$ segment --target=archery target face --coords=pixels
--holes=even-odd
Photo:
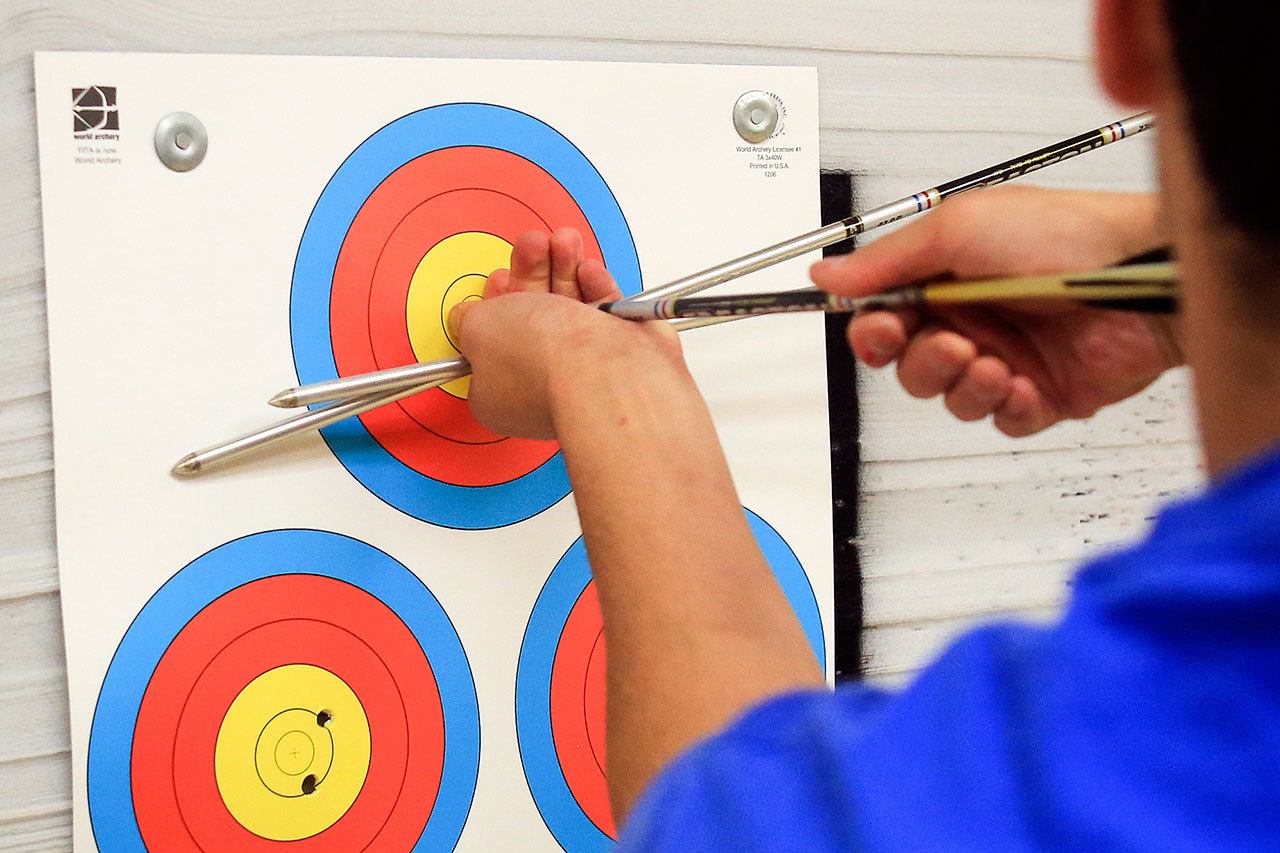
[[[299,850],[449,849],[461,834],[474,792],[479,760],[479,712],[469,665],[452,623],[420,580],[388,555],[356,539],[314,530],[278,530],[248,536],[211,550],[174,575],[145,605],[120,643],[103,683],[91,728],[88,765],[89,812],[97,845],[104,850],[272,850],[286,843]]]
[[[601,615],[583,541],[580,537],[555,566],[537,599],[522,643],[517,674],[516,697],[517,736],[525,776],[540,814],[559,844],[568,852],[612,850],[616,829],[609,804],[606,783],[605,720],[605,674],[606,656]],[[748,521],[758,543],[799,620],[817,660],[825,671],[826,651],[817,599],[803,567],[781,536],[760,517],[747,510]]]
[[[489,272],[509,265],[512,243],[521,232],[572,226],[583,235],[586,257],[604,261],[627,296],[639,292],[642,283],[634,244],[623,213],[600,173],[572,143],[547,124],[516,110],[486,104],[458,103],[427,108],[395,120],[364,141],[339,168],[321,194],[300,241],[291,297],[291,335],[299,381],[303,384],[459,355],[446,324],[450,309],[461,302],[480,298]],[[555,443],[497,436],[474,421],[466,404],[470,380],[461,379],[327,428],[321,433],[336,456],[357,480],[385,502],[421,520],[450,528],[483,529],[515,523],[546,509],[570,492],[567,475]]]

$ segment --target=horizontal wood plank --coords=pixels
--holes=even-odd
[[[10,25],[39,37],[97,49],[207,50],[214,47],[248,52],[405,53],[418,56],[433,43],[444,45],[450,37],[544,39],[637,48],[653,46],[792,48],[838,52],[1030,57],[1079,60],[1088,57],[1088,4],[1058,0],[965,0],[901,2],[894,0],[794,0],[785,6],[763,2],[689,4],[675,0],[649,0],[643,3],[609,0],[586,7],[571,0],[516,0],[490,5],[451,0],[426,4],[387,0],[342,6],[306,0],[277,0],[268,6],[248,0],[209,5],[190,0],[157,5],[146,0],[87,0],[11,0]]]
[[[0,817],[0,853],[47,853],[51,851],[63,851],[71,849],[71,823],[68,805],[50,809],[42,813],[11,817],[7,819]]]
[[[974,620],[969,617],[950,619],[931,619],[924,621],[883,626],[867,629],[864,638],[865,661],[867,676],[874,681],[882,681],[892,684],[901,684],[906,676],[934,659],[945,650],[947,644],[974,626]],[[1056,617],[1058,608],[1053,605],[984,615],[982,622],[1013,621],[1035,624],[1049,623]]]

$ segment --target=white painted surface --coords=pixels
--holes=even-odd
[[[0,850],[65,849],[70,841],[67,725],[54,541],[47,360],[31,65],[32,51],[58,49],[457,56],[817,65],[821,72],[823,165],[856,170],[863,202],[878,203],[1121,115],[1097,93],[1088,65],[1088,2],[1077,0],[805,0],[787,3],[579,2],[512,0],[499,4],[379,0],[341,5],[316,0],[284,0],[264,12],[258,2],[1,0],[0,17]],[[1196,455],[1183,377],[1171,377],[1140,398],[1087,424],[1073,424],[1023,442],[1007,442],[984,425],[958,427],[935,404],[910,401],[893,386],[891,375],[863,376],[865,495],[862,508],[871,672],[898,678],[920,664],[946,637],[977,619],[1003,613],[1049,616],[1062,596],[1064,579],[1081,556],[1139,535],[1160,500],[1194,484]],[[1150,186],[1149,141],[1118,145],[1033,177],[1041,185],[1133,189]]]

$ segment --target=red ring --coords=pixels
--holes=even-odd
[[[411,346],[406,319],[408,295],[412,278],[423,255],[422,246],[434,246],[457,232],[452,223],[458,211],[465,211],[476,222],[507,222],[516,233],[532,230],[547,230],[544,222],[525,206],[507,196],[485,190],[465,189],[443,193],[426,200],[406,215],[388,237],[371,283],[368,323],[376,370],[412,363],[418,359]],[[424,429],[449,440],[465,444],[490,444],[503,441],[503,437],[493,433],[478,423],[470,414],[466,401],[447,393],[432,395],[417,395],[402,400],[399,407]]]
[[[390,817],[376,823],[375,840],[410,848],[426,824],[440,783],[443,766],[444,724],[439,692],[430,665],[412,633],[389,608],[362,589],[331,578],[309,575],[279,575],[247,583],[212,601],[179,632],[155,668],[139,709],[131,756],[131,786],[140,831],[147,845],[157,849],[196,848],[197,840],[222,844],[234,837],[238,849],[261,849],[287,843],[331,847],[333,839],[367,831],[377,811],[391,803]],[[349,684],[363,705],[371,727],[371,761],[364,788],[346,814],[321,834],[296,842],[267,841],[243,829],[226,810],[216,792],[212,757],[218,726],[231,700],[255,677],[273,667],[303,662],[329,669]],[[186,786],[198,781],[209,798],[208,813],[196,807],[199,820],[214,819],[219,836],[205,830],[203,823],[188,830],[184,819],[192,816]],[[281,623],[293,628],[299,637],[273,635],[271,643],[238,642],[259,629]],[[373,730],[394,731],[396,719],[408,721],[409,730],[398,738],[374,735]],[[181,736],[184,750],[182,785],[175,783],[179,769],[175,754]],[[377,675],[362,671],[378,660],[388,676],[379,687]],[[207,757],[188,772],[186,760],[194,750]],[[188,706],[197,694],[219,697]],[[407,765],[397,773],[399,757],[407,756]],[[383,773],[393,784],[380,782]],[[354,670],[350,660],[362,661]],[[180,804],[176,789],[184,790]]]
[[[345,814],[319,834],[291,842],[302,849],[361,850],[375,839],[393,810],[405,779],[407,723],[396,683],[376,654],[354,636],[325,622],[293,619],[276,622],[250,630],[228,644],[206,668],[190,692],[175,734],[172,785],[178,793],[178,807],[184,822],[197,844],[206,849],[233,841],[236,849],[267,850],[282,842],[261,838],[242,827],[223,804],[213,772],[217,734],[227,709],[246,683],[276,666],[279,659],[321,667],[339,677],[359,698],[369,723],[371,744],[376,744],[361,792]]]
[[[406,327],[406,299],[411,274],[425,253],[443,238],[468,231],[489,232],[512,243],[521,232],[569,225],[584,234],[584,257],[602,260],[601,250],[585,216],[564,187],[537,165],[510,152],[484,147],[466,146],[436,150],[407,162],[385,179],[363,204],[346,235],[335,266],[330,307],[331,334],[337,374],[344,376],[414,362]],[[474,421],[465,402],[438,388],[362,415],[361,420],[378,443],[405,465],[433,479],[462,486],[489,486],[516,480],[544,463],[559,450],[554,442],[497,437]]]
[[[592,581],[583,590],[567,618],[557,646],[551,673],[551,729],[557,757],[567,785],[579,806],[596,827],[611,838],[616,837],[616,829],[608,798],[604,743],[605,721],[605,673],[606,657],[602,618],[595,585]]]

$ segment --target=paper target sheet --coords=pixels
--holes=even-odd
[[[629,295],[818,226],[817,84],[813,69],[489,61],[40,53],[36,72],[53,399],[58,540],[71,712],[76,849],[128,850],[607,849],[617,832],[605,792],[604,653],[599,609],[564,466],[555,444],[494,436],[470,417],[465,379],[297,439],[275,452],[186,481],[169,476],[182,454],[282,418],[264,402],[281,388],[456,354],[442,319],[455,303],[480,296],[487,273],[506,264],[517,233],[573,225]],[[816,654],[830,672],[833,654],[829,457],[822,316],[762,318],[685,333],[687,357],[714,415],[752,527]],[[175,112],[192,115],[208,135],[183,137],[177,171],[157,156],[156,127]],[[797,260],[728,286],[756,290],[800,287],[811,259]],[[746,114],[757,142],[735,127],[735,103],[753,91],[765,111]]]

